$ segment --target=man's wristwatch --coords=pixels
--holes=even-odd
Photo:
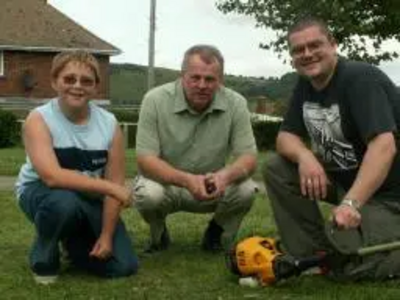
[[[360,210],[361,206],[360,202],[356,200],[352,199],[351,199],[346,198],[341,201],[340,205],[346,205],[351,207],[358,211]]]

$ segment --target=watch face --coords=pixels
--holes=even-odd
[[[344,204],[352,207],[358,209],[360,208],[360,203],[358,201],[351,199],[345,199],[341,202]]]
[[[357,208],[359,208],[360,207],[359,202],[355,200],[351,200],[352,204]]]

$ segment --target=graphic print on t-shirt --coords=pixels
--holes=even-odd
[[[358,165],[353,146],[345,139],[341,126],[341,122],[339,108],[337,104],[332,105],[329,107],[323,107],[317,103],[309,102],[305,102],[303,106],[303,114],[304,122],[311,139],[313,148],[320,156],[323,160],[326,168],[330,171],[356,169]]]

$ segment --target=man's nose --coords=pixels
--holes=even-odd
[[[305,47],[304,48],[303,56],[308,57],[312,55],[312,51],[310,51],[310,50],[307,46]]]
[[[203,78],[199,80],[199,88],[205,88],[206,87],[206,83],[205,78],[204,80]]]

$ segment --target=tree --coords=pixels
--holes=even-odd
[[[261,48],[275,50],[280,57],[283,52],[287,50],[286,35],[287,30],[297,19],[307,16],[313,16],[321,18],[326,21],[342,50],[352,59],[369,61],[376,64],[382,61],[391,60],[398,57],[397,51],[387,51],[382,46],[382,42],[393,40],[400,42],[400,1],[396,0],[217,0],[217,8],[224,13],[234,13],[243,14],[254,18],[257,27],[273,29],[277,34],[276,39],[269,42],[260,44]]]

